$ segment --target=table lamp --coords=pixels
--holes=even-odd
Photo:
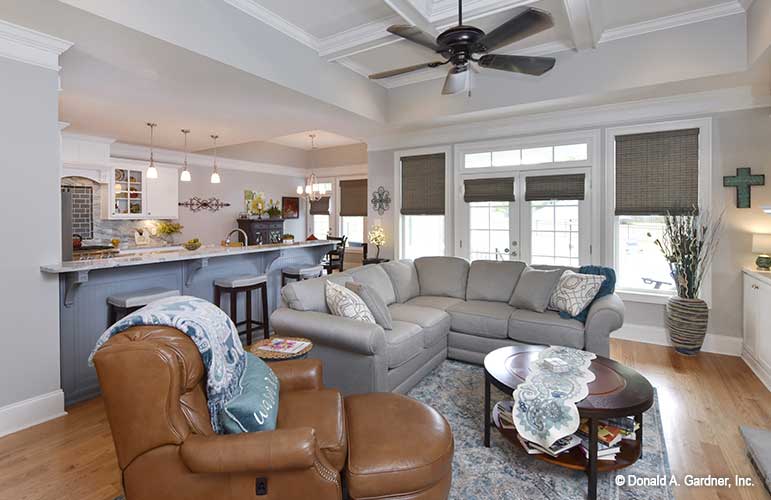
[[[759,254],[756,260],[756,264],[759,270],[766,271],[771,270],[771,234],[753,234],[752,253]]]
[[[369,238],[369,242],[377,247],[376,259],[379,259],[379,255],[381,247],[385,244],[386,241],[384,228],[380,225],[375,225],[369,232],[368,236]]]

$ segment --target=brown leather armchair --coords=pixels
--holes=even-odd
[[[97,352],[94,359],[112,432],[127,500],[178,500],[307,499],[340,499],[342,495],[340,476],[347,454],[347,441],[342,397],[337,391],[323,388],[321,363],[317,360],[284,361],[270,365],[281,382],[277,428],[273,431],[220,436],[212,431],[205,393],[204,371],[198,350],[189,338],[175,329],[166,327],[134,327],[114,337]]]

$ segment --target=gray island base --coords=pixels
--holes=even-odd
[[[337,243],[326,241],[311,241],[292,244],[257,245],[237,248],[203,247],[195,251],[161,251],[108,259],[71,262],[42,266],[41,272],[59,275],[60,297],[60,350],[61,382],[66,406],[95,397],[100,393],[95,370],[87,364],[88,357],[98,338],[109,327],[107,296],[157,287],[179,290],[182,295],[189,295],[213,301],[214,294],[213,281],[218,278],[250,274],[266,274],[268,278],[268,300],[271,313],[277,306],[281,285],[281,268],[319,262]],[[252,302],[254,318],[262,319],[258,299]],[[245,309],[245,297],[241,293],[238,306],[240,319]],[[222,309],[229,311],[229,294],[222,297]]]

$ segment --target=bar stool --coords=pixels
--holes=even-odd
[[[306,264],[294,267],[287,267],[282,269],[282,286],[286,285],[286,279],[293,279],[297,281],[319,277],[323,274],[323,265]]]
[[[267,286],[267,275],[244,275],[231,277],[219,278],[214,281],[214,293],[216,306],[221,307],[222,293],[230,293],[230,317],[237,327],[245,325],[244,331],[238,334],[245,334],[247,346],[252,343],[252,332],[253,326],[262,327],[264,331],[264,338],[269,339],[269,316]],[[252,320],[252,294],[253,290],[261,290],[263,322]],[[246,293],[246,306],[245,321],[237,322],[237,307],[238,295],[241,291]]]
[[[179,290],[162,288],[150,288],[137,291],[108,296],[107,301],[109,309],[108,319],[109,325],[114,324],[119,319],[145,306],[154,301],[164,298],[181,295]]]

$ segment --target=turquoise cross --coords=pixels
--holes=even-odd
[[[751,175],[751,168],[736,168],[737,176],[723,176],[723,187],[736,187],[737,191],[737,208],[751,208],[751,186],[761,186],[765,185],[765,175]]]

